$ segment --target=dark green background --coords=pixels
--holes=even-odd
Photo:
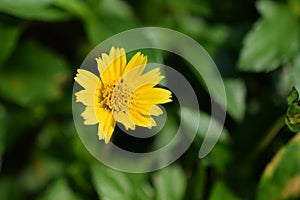
[[[121,0],[0,0],[0,156],[1,162],[0,185],[0,199],[77,199],[140,200],[155,199],[159,200],[202,199],[216,200],[223,199],[300,199],[300,143],[298,138],[288,142],[294,135],[283,123],[281,116],[286,114],[287,106],[286,98],[293,85],[300,90],[300,0],[281,1],[187,0],[149,0],[145,1]],[[160,171],[144,174],[130,174],[114,171],[100,164],[88,153],[77,135],[72,116],[72,99],[73,77],[87,54],[99,43],[108,37],[125,30],[144,26],[156,26],[174,29],[188,35],[199,42],[209,53],[217,65],[223,77],[227,94],[228,111],[223,135],[211,153],[203,159],[198,159],[198,153],[210,116],[210,99],[199,77],[191,71],[186,62],[176,56],[160,52],[145,51],[149,58],[173,66],[188,77],[198,95],[201,108],[202,121],[195,141],[185,154],[172,165]],[[168,121],[168,131],[178,127],[178,104],[172,103],[165,108],[175,111]],[[166,139],[162,133],[151,140],[143,141],[141,146],[161,145]],[[122,142],[122,146],[132,149],[131,139],[119,133],[116,138]],[[275,161],[270,162],[279,149],[281,149]],[[139,149],[135,151],[147,151]]]

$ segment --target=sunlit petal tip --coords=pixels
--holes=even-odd
[[[157,126],[157,124],[153,118],[151,118],[151,125],[149,126],[155,127],[153,126]]]
[[[125,49],[124,48],[120,48],[121,55],[124,55],[125,53]]]
[[[156,105],[152,106],[152,108],[150,109],[150,113],[149,114],[154,116],[158,116],[162,114],[163,114],[163,112],[161,108]]]
[[[74,79],[79,85],[86,89],[90,91],[95,91],[96,88],[100,79],[94,74],[92,72],[82,69],[77,69],[78,73],[77,73],[75,78]]]
[[[101,59],[105,59],[103,58],[109,56],[105,53],[101,53]]]
[[[116,51],[116,47],[114,46],[112,46],[110,52],[110,54],[112,54]]]
[[[124,128],[127,130],[135,130],[136,128],[135,124],[131,125],[128,126]]]
[[[98,139],[101,140],[105,139],[105,137],[103,131],[101,129],[100,124],[98,124],[98,131],[97,136],[98,134]]]
[[[127,131],[130,130],[135,130],[135,124],[133,123],[127,123],[119,122],[122,123]]]
[[[87,119],[84,121],[84,125],[95,125],[97,123],[95,123],[89,119]]]
[[[125,128],[127,130],[132,129],[130,130],[135,130],[135,124],[133,120],[131,118],[128,113],[122,112],[115,112],[113,115],[113,116],[115,120],[116,121],[122,124]]]
[[[104,140],[105,144],[109,144],[107,143],[111,140],[109,139],[107,139],[105,138]]]
[[[144,126],[147,127],[149,129],[151,129],[156,126],[157,126],[157,124],[153,118],[151,116],[150,119],[151,120],[148,125]]]
[[[142,54],[141,54],[143,57],[143,62],[141,63],[146,64],[147,63],[148,57],[146,55]]]
[[[94,108],[92,107],[87,106],[83,112],[81,113],[81,117],[82,116],[84,120],[84,124],[89,125],[97,124],[98,122],[98,121],[95,114]]]
[[[84,125],[93,125],[99,123],[96,121],[92,121],[92,119],[85,119],[84,121]]]
[[[96,57],[95,60],[97,62],[98,68],[99,66],[99,64],[100,66],[102,61],[100,57]]]
[[[80,91],[76,92],[73,94],[77,97],[82,90]],[[77,99],[76,98],[76,100],[77,100]]]
[[[78,74],[79,74],[84,71],[86,70],[81,69],[77,69]]]

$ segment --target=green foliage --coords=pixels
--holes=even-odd
[[[245,113],[246,107],[245,102],[246,104],[246,88],[243,82],[243,81],[236,79],[235,79],[224,80],[226,81],[224,83],[225,85],[227,104],[228,113],[235,119],[239,121],[243,120],[244,115]]]
[[[209,115],[204,112],[199,112],[190,108],[182,107],[184,108],[180,108],[184,111],[180,113],[184,116],[182,116],[182,125],[187,129],[187,133],[193,130],[194,122],[189,119],[197,119],[198,117],[197,115],[199,115],[200,121],[199,120],[198,131],[196,137],[197,139],[201,141],[204,139],[209,127],[211,130],[211,134],[207,136],[212,140],[217,139],[217,137],[219,140],[219,142],[226,143],[228,143],[229,137],[228,129],[227,131],[226,128],[223,128],[218,121]],[[219,139],[218,137],[219,137],[218,130],[222,130],[222,131]],[[211,127],[210,123],[212,123]]]
[[[21,0],[16,0],[12,1],[8,0],[3,0],[1,1],[0,2],[0,11],[12,15],[22,18],[30,20],[34,20],[51,21],[65,20],[69,18],[69,14],[63,11],[58,9],[51,6],[51,0],[33,0],[29,1]]]
[[[2,164],[2,155],[5,149],[5,143],[6,137],[5,137],[7,133],[6,128],[6,111],[4,107],[0,104],[0,134],[1,132],[0,137],[0,168]]]
[[[285,121],[291,131],[296,132],[300,131],[300,107],[299,92],[295,89],[297,88],[293,87],[287,98],[288,106],[289,104],[286,116]]]
[[[286,5],[270,1],[258,1],[257,7],[262,17],[248,34],[245,39],[239,62],[239,69],[246,71],[253,71],[257,72],[274,70],[282,64],[293,57],[299,51],[300,37],[299,39],[300,32],[298,19],[297,18]]]
[[[156,200],[207,199],[211,200],[226,199],[232,200],[243,199],[300,199],[300,172],[299,163],[300,141],[298,133],[300,129],[300,106],[298,89],[300,88],[300,0],[275,1],[267,0],[252,1],[166,0],[133,1],[123,0],[0,0],[0,194],[0,199],[37,199],[46,200],[53,199]],[[200,106],[199,110],[179,106],[175,100],[166,106],[167,120],[161,132],[139,145],[148,150],[156,150],[162,148],[174,138],[180,124],[187,135],[193,130],[194,120],[199,118],[199,127],[194,141],[186,153],[171,165],[155,172],[139,174],[132,174],[116,171],[97,162],[85,148],[77,134],[72,115],[71,101],[74,76],[78,68],[90,50],[107,38],[122,31],[142,26],[157,26],[174,29],[190,36],[202,45],[209,53],[216,63],[224,81],[224,88],[216,83],[215,72],[209,63],[202,62],[199,55],[192,57],[193,63],[187,63],[181,58],[169,53],[150,49],[141,50],[148,56],[150,62],[165,63],[183,73],[195,90]],[[211,117],[211,101],[218,103],[218,109],[224,109],[225,105],[221,102],[223,88],[226,92],[227,116],[224,126],[220,123],[218,115]],[[217,143],[206,157],[199,159],[198,153],[205,137]],[[154,42],[174,45],[177,41],[168,35],[159,35]],[[285,121],[290,130],[284,128],[278,132],[263,133],[268,130],[278,130],[281,126],[280,122],[271,127],[281,115],[286,116]],[[120,140],[125,148],[134,148],[123,135],[119,134]],[[198,75],[192,65],[204,72]],[[267,158],[276,154],[270,163]],[[206,133],[210,124],[210,133]]]
[[[15,47],[18,41],[18,38],[21,32],[21,26],[17,25],[14,25],[0,24],[0,30],[1,40],[0,53],[1,51],[0,58],[0,68],[5,66],[4,65],[3,63],[9,58]]]
[[[239,198],[231,191],[227,188],[225,183],[220,181],[217,181],[214,186],[211,194],[209,198],[209,200],[217,200],[221,199],[232,200],[237,200],[241,199]]]
[[[43,196],[37,199],[42,200],[53,200],[57,199],[72,200],[78,200],[81,198],[78,198],[76,194],[71,190],[67,184],[66,180],[57,180],[56,182],[51,184],[47,190],[43,195]]]
[[[296,102],[299,98],[299,93],[295,87],[293,87],[289,94],[287,98],[287,102],[289,106],[290,105]]]
[[[154,185],[156,189],[157,193],[157,195],[156,199],[165,200],[171,199],[178,200],[182,199],[184,195],[186,184],[185,176],[179,166],[173,165],[175,166],[170,166],[162,170],[157,172],[154,176]]]
[[[290,69],[290,84],[291,86],[295,86],[296,88],[300,88],[300,80],[298,75],[300,74],[300,54],[298,53],[293,59]]]
[[[19,199],[20,197],[20,192],[18,188],[19,188],[17,183],[16,182],[13,178],[5,177],[1,177],[0,182],[0,194],[1,198],[6,199]]]
[[[60,86],[65,81],[68,76],[68,71],[64,60],[47,49],[44,48],[31,40],[29,40],[24,43],[16,50],[15,54],[10,63],[6,63],[10,67],[3,70],[8,72],[2,73],[0,76],[2,83],[0,87],[0,92],[2,96],[15,103],[22,105],[32,105],[35,103],[57,99],[61,95]]]
[[[281,148],[272,160],[267,166],[263,174],[259,184],[257,195],[257,199],[260,200],[268,199],[272,200],[283,199],[296,199],[300,198],[300,184],[299,186],[300,178],[300,168],[299,164],[300,154],[300,136],[298,133],[287,145]]]
[[[96,162],[91,168],[93,179],[94,184],[99,197],[102,199],[107,200],[122,199],[126,200],[153,199],[153,191],[150,186],[145,180],[143,175],[135,174],[129,174],[121,172],[116,171],[105,166],[103,166]]]

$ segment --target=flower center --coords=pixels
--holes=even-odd
[[[295,125],[299,125],[300,123],[300,114],[295,114],[297,115],[294,115],[290,117],[289,118],[291,124]]]
[[[114,82],[105,84],[101,91],[102,99],[100,103],[105,108],[115,112],[122,112],[126,110],[130,101],[132,93],[127,84],[122,79],[117,83]]]

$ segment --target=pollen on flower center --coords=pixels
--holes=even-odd
[[[114,82],[105,84],[101,91],[101,98],[100,96],[101,101],[100,104],[104,106],[106,108],[114,112],[121,112],[126,110],[130,101],[132,95],[132,91],[129,88],[126,83],[125,84],[122,78],[117,84],[114,80]]]

